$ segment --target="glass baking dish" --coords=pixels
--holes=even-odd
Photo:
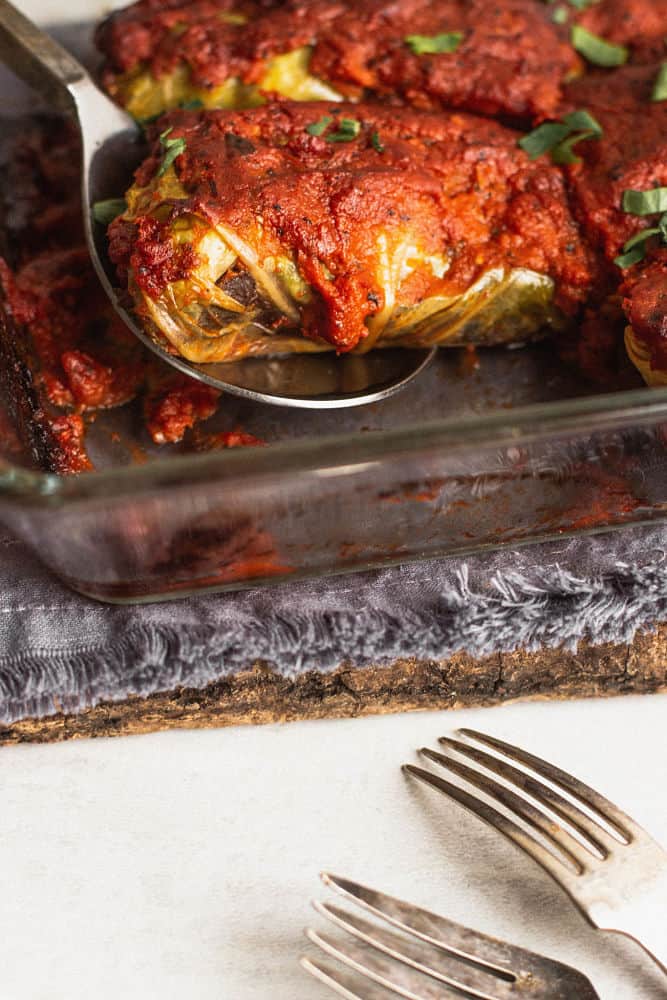
[[[542,342],[517,350],[493,349],[480,353],[478,364],[464,351],[442,351],[432,368],[396,397],[359,410],[319,412],[286,411],[227,397],[218,414],[203,426],[204,438],[214,444],[216,433],[242,427],[271,446],[194,453],[185,446],[152,446],[133,407],[98,414],[88,433],[88,446],[98,472],[62,478],[32,470],[10,451],[0,457],[0,519],[30,545],[52,571],[74,588],[97,599],[116,602],[149,601],[209,590],[235,589],[299,577],[361,570],[386,564],[528,542],[662,519],[667,515],[667,389],[645,389],[629,364],[621,363],[616,391],[600,391],[559,360],[552,344]],[[21,112],[33,99],[5,76],[0,81],[6,104]],[[65,43],[83,56],[90,26],[66,29]],[[39,7],[26,12],[39,20]]]
[[[450,379],[456,387],[455,357],[445,355],[432,373],[391,401],[337,419],[358,427],[346,433],[331,433],[337,418],[283,413],[234,401],[234,420],[254,432],[270,424],[280,442],[265,448],[246,448],[189,455],[176,448],[154,455],[142,451],[140,464],[122,464],[137,456],[137,440],[128,436],[132,414],[107,413],[93,425],[99,471],[72,478],[41,474],[4,461],[0,473],[0,516],[60,578],[81,592],[108,602],[152,600],[206,590],[239,588],[294,577],[359,570],[391,563],[520,543],[664,518],[667,511],[667,390],[639,390],[455,415],[448,402],[441,420],[415,421],[415,407],[432,416],[438,387],[443,394]],[[480,371],[511,367],[514,381],[537,351],[530,347],[513,355],[501,352],[482,357]],[[451,396],[484,397],[484,380],[463,376]],[[400,426],[373,430],[394,416]],[[223,408],[216,420],[229,424],[229,412]]]

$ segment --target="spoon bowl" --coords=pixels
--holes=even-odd
[[[0,0],[0,58],[25,82],[41,93],[50,105],[75,116],[82,139],[82,203],[85,235],[92,262],[105,292],[129,329],[162,360],[192,377],[231,394],[279,406],[319,409],[343,408],[375,402],[393,394],[406,385],[433,360],[437,348],[380,350],[363,355],[338,358],[332,353],[201,365],[170,353],[151,338],[125,307],[107,251],[105,227],[94,221],[92,207],[97,202],[118,197],[129,188],[134,171],[147,151],[143,132],[134,120],[99,90],[86,70],[75,58],[16,9],[8,0]]]

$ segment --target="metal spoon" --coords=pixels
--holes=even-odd
[[[106,252],[105,230],[91,217],[93,203],[121,195],[129,186],[134,170],[142,158],[143,135],[134,120],[99,90],[84,67],[77,60],[5,0],[0,0],[0,59],[53,106],[75,116],[82,136],[82,198],[86,241],[98,277],[114,307],[134,334],[163,360],[189,375],[229,393],[276,405],[306,408],[340,408],[370,403],[392,395],[419,374],[433,359],[436,348],[383,350],[341,358],[325,355],[296,356],[268,360],[254,359],[231,363],[196,364],[170,354],[154,342],[122,305],[115,284],[115,276]]]

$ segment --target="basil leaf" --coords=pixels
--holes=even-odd
[[[600,138],[603,134],[603,129],[594,117],[587,110],[578,110],[565,115],[561,123],[548,123],[541,125],[519,141],[519,145],[534,160],[546,152],[551,152],[553,161],[560,164],[568,164],[580,162],[580,158],[574,155],[573,148],[576,143],[585,139]]]
[[[644,243],[652,237],[661,233],[661,229],[658,227],[650,227],[639,232],[629,239],[625,244],[623,248],[624,251],[628,251],[636,246]]]
[[[664,62],[659,71],[652,92],[651,101],[658,102],[667,100],[667,62]]]
[[[182,154],[186,148],[186,143],[185,139],[181,137],[174,139],[168,138],[173,129],[173,125],[160,134],[159,139],[163,149],[163,159],[157,174],[158,177],[162,177],[172,165],[178,156]]]
[[[660,228],[652,227],[641,231],[628,240],[623,247],[623,254],[616,258],[614,263],[621,268],[626,268],[644,259],[646,254],[646,242],[652,237],[661,233]]]
[[[552,161],[557,164],[562,165],[570,165],[582,162],[582,158],[574,153],[574,146],[579,142],[583,140],[600,137],[592,131],[588,130],[571,136],[559,144],[552,152]]]
[[[323,137],[328,142],[345,142],[350,141],[359,135],[361,128],[361,123],[355,119],[347,118],[342,118],[336,121],[336,129]],[[322,136],[330,125],[334,122],[333,116],[323,116],[319,121],[310,124],[306,126],[306,130],[310,135],[317,136]]]
[[[655,213],[667,211],[667,187],[657,187],[645,191],[627,190],[623,193],[622,208],[627,213],[642,216],[650,215]]]
[[[451,53],[456,51],[464,38],[464,32],[458,31],[454,31],[433,36],[428,36],[416,34],[406,36],[404,39],[415,55],[428,54]]]
[[[178,106],[182,110],[198,110],[204,108],[204,103],[199,99],[193,99],[191,100],[181,101]]]
[[[620,268],[625,269],[644,259],[645,255],[645,247],[643,244],[635,247],[628,252],[622,254],[615,258],[614,264]]]
[[[305,131],[312,136],[321,136],[334,119],[330,116],[324,116],[318,121],[310,124],[306,126]]]
[[[570,134],[570,130],[567,125],[558,123],[546,123],[539,126],[534,130],[519,140],[518,144],[528,155],[531,160],[535,160],[545,153],[552,150]]]
[[[667,243],[667,211],[661,218],[658,226],[644,229],[637,233],[624,244],[623,250],[623,254],[616,258],[614,262],[618,266],[622,268],[626,268],[644,259],[646,252],[646,244],[648,240],[656,236],[660,236],[663,241]]]
[[[352,140],[358,136],[361,129],[361,123],[355,119],[341,118],[338,122],[336,131],[332,132],[325,136],[326,142],[347,142]]]
[[[603,129],[593,115],[584,109],[566,114],[562,120],[567,125],[574,131],[589,131],[597,137],[603,136]]]
[[[92,209],[93,219],[101,225],[107,226],[117,217],[127,210],[127,205],[125,199],[111,199],[99,201],[93,204]]]
[[[373,147],[376,151],[380,153],[384,152],[385,148],[381,140],[378,132],[374,131],[371,136],[371,143]]]
[[[629,53],[627,47],[608,42],[579,25],[573,25],[571,33],[571,43],[575,49],[594,65],[604,67],[616,67],[624,64],[628,61]]]

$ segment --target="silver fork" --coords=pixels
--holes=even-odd
[[[440,1000],[447,997],[462,996],[494,1000],[600,1000],[590,982],[575,969],[469,929],[430,912],[346,879],[323,873],[323,882],[376,917],[391,924],[405,933],[397,933],[330,903],[313,903],[317,912],[353,937],[340,940],[325,932],[308,929],[307,935],[311,942],[340,964],[317,958],[302,958],[301,963],[305,969],[340,995],[353,1000],[386,1000],[395,995],[413,1000]]]
[[[506,760],[468,743],[445,737],[438,740],[445,753],[422,747],[420,754],[483,792],[540,835],[543,842],[478,796],[430,771],[411,765],[403,765],[406,771],[449,796],[504,835],[541,865],[562,886],[594,928],[621,933],[637,941],[662,970],[667,973],[667,853],[634,821],[603,796],[559,768],[522,749],[474,730],[462,729],[457,733],[475,744],[482,744],[505,756]],[[471,763],[462,763],[454,754]]]

